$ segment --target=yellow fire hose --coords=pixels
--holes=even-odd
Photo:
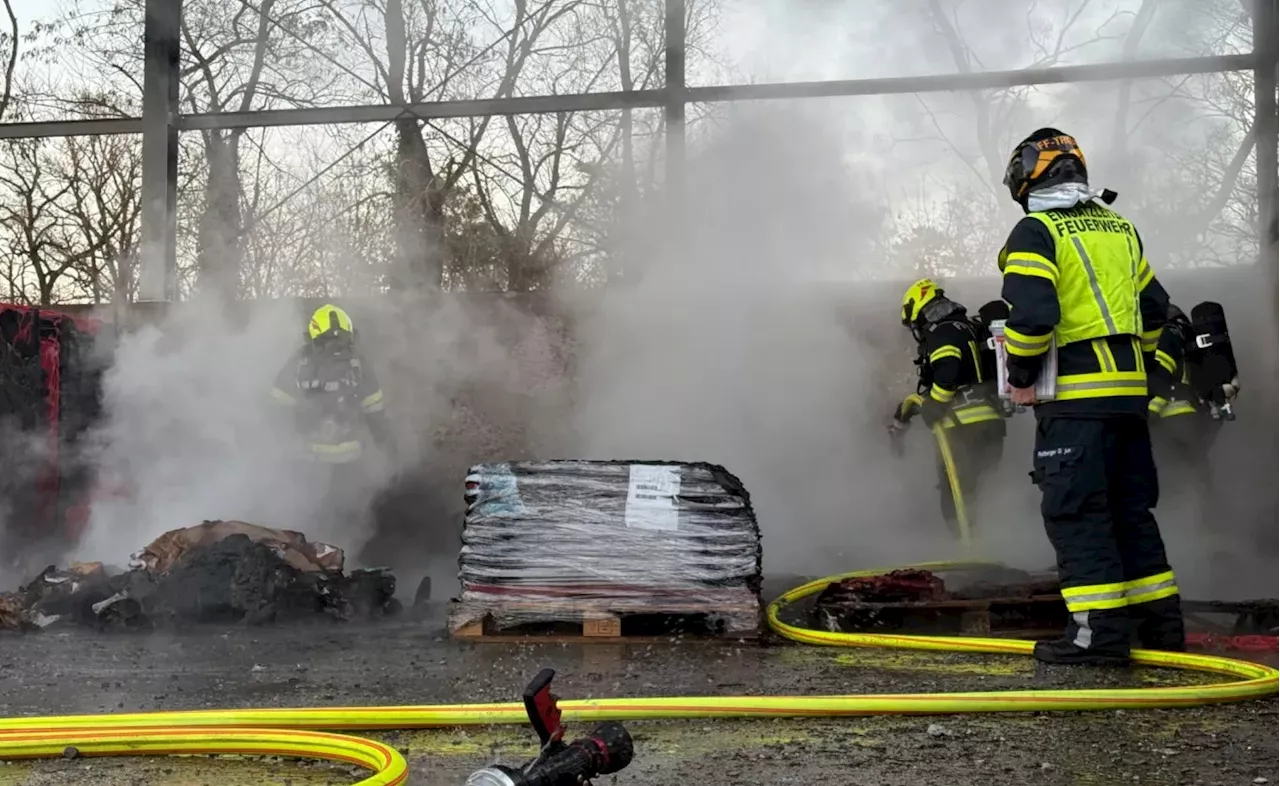
[[[971,532],[966,508],[960,483],[946,430],[941,424],[937,424],[932,428],[938,447],[940,456],[943,462],[953,500],[961,543],[966,555],[971,551]]]
[[[58,757],[71,745],[82,755],[253,754],[336,760],[365,766],[375,773],[356,786],[392,786],[406,782],[408,765],[397,751],[373,740],[319,731],[424,728],[526,723],[523,704],[484,704],[278,709],[210,710],[0,719],[0,759]],[[1137,664],[1213,673],[1232,679],[1204,685],[1111,689],[1041,690],[882,695],[674,697],[561,701],[566,718],[580,721],[691,718],[828,717],[901,714],[1060,711],[1188,707],[1276,696],[1280,672],[1268,666],[1215,656],[1135,650],[1132,657]],[[1002,639],[841,633],[798,628],[780,620],[781,609],[819,592],[833,581],[886,573],[881,569],[860,571],[817,580],[788,591],[770,604],[766,615],[771,629],[789,640],[821,646],[897,648],[946,652],[1030,654],[1033,642]],[[966,568],[975,564],[927,563],[911,567],[936,570]]]

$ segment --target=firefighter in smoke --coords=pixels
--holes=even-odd
[[[1191,488],[1196,492],[1205,513],[1216,508],[1211,502],[1212,488],[1209,452],[1224,421],[1233,417],[1231,406],[1241,387],[1223,320],[1221,331],[1202,320],[1196,326],[1180,308],[1171,303],[1155,355],[1155,362],[1148,367],[1149,415],[1157,459],[1189,471]],[[1229,355],[1229,365],[1216,374],[1213,361],[1225,354]],[[1192,312],[1207,310],[1221,314],[1221,307],[1211,303],[1198,304]]]
[[[944,290],[930,279],[920,279],[907,290],[902,300],[901,319],[917,343],[919,379],[917,392],[906,397],[896,409],[888,427],[892,438],[900,436],[917,413],[929,427],[946,429],[962,502],[973,497],[984,471],[999,465],[1006,428],[995,386],[995,354],[987,351],[988,333],[982,322],[968,317],[964,306],[945,297]],[[939,460],[939,479],[944,520],[955,535],[959,532],[957,507],[943,460]]]
[[[1127,664],[1133,633],[1142,648],[1184,650],[1185,640],[1178,590],[1153,511],[1158,499],[1158,483],[1147,420],[1148,394],[1145,368],[1152,364],[1168,308],[1168,295],[1155,277],[1133,224],[1095,199],[1113,202],[1115,192],[1090,190],[1084,156],[1074,139],[1053,128],[1035,131],[1012,151],[1003,183],[1026,214],[1013,229],[1002,253],[1003,297],[1011,309],[1004,333],[1011,400],[1017,405],[1034,405],[1037,423],[1032,478],[1042,492],[1041,512],[1053,546],[1070,620],[1062,639],[1035,644],[1036,659],[1053,663]],[[1051,400],[1037,402],[1034,388],[1047,352],[1057,352],[1056,390]]]
[[[344,310],[328,303],[315,310],[308,323],[305,343],[278,373],[271,395],[277,403],[294,411],[296,427],[302,442],[303,460],[316,471],[308,473],[324,491],[325,511],[339,524],[362,514],[352,506],[368,483],[367,460],[369,441],[389,459],[393,457],[393,438],[384,408],[384,394],[372,369],[364,363],[358,351],[353,322]]]

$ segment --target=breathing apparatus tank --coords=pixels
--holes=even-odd
[[[1002,327],[1009,317],[1010,311],[1008,304],[999,298],[988,302],[979,308],[977,318],[970,318],[975,332],[979,332],[980,360],[984,378],[989,379],[995,386],[1000,376],[999,359],[996,347],[996,339],[993,332],[993,324]],[[995,399],[999,410],[1004,417],[1010,417],[1017,411],[1017,407],[1008,399],[1001,396],[997,389]]]
[[[1230,421],[1235,419],[1231,399],[1239,388],[1238,370],[1223,307],[1218,302],[1204,301],[1192,308],[1190,315],[1191,329],[1185,352],[1190,383],[1195,392],[1209,405],[1212,418]]]

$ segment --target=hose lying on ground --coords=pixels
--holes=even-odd
[[[392,786],[406,782],[408,768],[401,754],[380,743],[362,738],[324,733],[317,730],[373,730],[526,723],[526,713],[522,703],[491,704],[178,711],[0,719],[0,759],[59,756],[70,745],[82,755],[124,755],[210,753],[249,753],[335,760],[362,765],[375,772],[356,786]],[[1275,696],[1280,672],[1271,667],[1216,656],[1136,650],[1132,657],[1137,664],[1207,672],[1233,678],[1227,681],[1189,686],[882,695],[670,697],[563,701],[559,703],[568,720],[588,721],[687,718],[835,717],[867,715],[1053,711],[1187,707]],[[789,640],[821,646],[894,648],[950,652],[1030,655],[1034,643],[1007,639],[842,633],[804,629],[781,621],[781,609],[817,593],[833,581],[884,574],[884,569],[855,572],[814,581],[786,592],[767,607],[770,628]],[[928,563],[911,567],[936,570],[978,567],[972,564]]]

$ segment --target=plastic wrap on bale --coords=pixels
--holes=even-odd
[[[729,625],[747,628],[758,625],[761,567],[760,531],[749,496],[739,479],[722,467],[706,463],[559,460],[473,465],[466,480],[466,509],[460,558],[461,605],[472,618],[486,614],[506,627],[524,622],[574,621],[590,610],[619,614],[703,614],[733,617]]]

